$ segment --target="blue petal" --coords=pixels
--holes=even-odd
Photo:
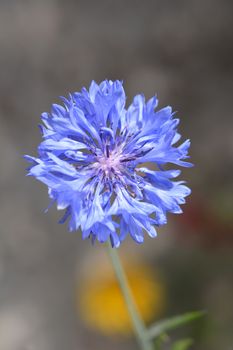
[[[31,164],[27,174],[33,176],[48,186],[48,192],[52,202],[56,201],[58,210],[65,209],[65,213],[59,222],[64,223],[69,217],[69,231],[81,229],[83,238],[90,238],[93,243],[97,240],[103,243],[110,239],[113,247],[118,247],[128,234],[138,243],[143,243],[145,231],[153,238],[157,235],[154,225],[162,225],[166,223],[167,212],[182,213],[180,205],[185,203],[185,197],[190,194],[190,190],[182,181],[174,182],[173,179],[180,175],[180,170],[163,170],[167,163],[188,167],[193,165],[187,161],[190,143],[189,139],[179,145],[175,146],[182,136],[176,131],[180,120],[174,117],[174,113],[169,106],[157,111],[158,102],[157,97],[153,97],[147,102],[142,94],[135,96],[131,105],[126,110],[125,105],[126,98],[122,82],[106,80],[99,84],[93,81],[88,89],[84,88],[79,92],[72,93],[66,98],[61,97],[63,105],[53,104],[50,113],[43,113],[41,117],[43,124],[40,128],[43,138],[42,142],[38,148],[39,158],[24,156]]]

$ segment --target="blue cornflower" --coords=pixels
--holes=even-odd
[[[57,202],[57,209],[66,209],[61,224],[70,217],[69,226],[70,231],[81,229],[83,238],[90,237],[103,243],[110,238],[113,246],[117,248],[129,233],[137,243],[143,243],[145,231],[152,237],[156,236],[155,226],[163,225],[167,222],[166,217],[167,212],[181,213],[180,204],[185,203],[185,197],[190,194],[190,189],[184,185],[182,181],[172,181],[180,174],[180,170],[164,170],[166,163],[187,167],[193,166],[187,160],[190,143],[189,139],[175,147],[181,136],[176,131],[180,119],[174,118],[171,106],[155,111],[159,101],[154,96],[147,103],[143,95],[135,96],[131,105],[126,109],[125,104],[126,98],[122,83],[118,81],[104,81],[98,85],[93,80],[88,91],[85,87],[79,92],[71,93],[68,99],[62,97],[63,106],[56,104],[52,105],[51,113],[43,113],[41,130],[43,137],[43,141],[38,148],[39,158],[25,156],[32,164],[28,173],[48,186],[48,192],[51,199]]]

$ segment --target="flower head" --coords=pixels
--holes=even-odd
[[[155,96],[146,102],[143,95],[135,96],[131,105],[126,109],[125,104],[126,98],[122,83],[118,81],[104,81],[99,85],[92,81],[89,90],[83,88],[81,92],[70,94],[68,99],[62,98],[63,106],[54,104],[50,113],[42,113],[42,120],[44,124],[41,128],[43,141],[38,148],[39,158],[25,156],[32,164],[28,173],[48,186],[50,199],[57,202],[57,208],[66,210],[61,222],[70,217],[69,226],[70,231],[81,229],[83,237],[104,242],[110,238],[113,246],[117,248],[128,234],[138,243],[142,243],[145,231],[152,237],[156,236],[155,226],[166,224],[166,212],[181,213],[180,204],[185,203],[185,197],[190,194],[189,188],[184,185],[182,181],[172,181],[180,174],[180,170],[165,170],[166,163],[187,167],[193,165],[186,161],[190,144],[189,139],[176,147],[175,145],[181,138],[176,129],[180,119],[173,118],[174,114],[169,106],[156,111],[158,101]]]

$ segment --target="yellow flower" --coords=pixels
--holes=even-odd
[[[113,271],[110,262],[102,264],[98,261],[96,268],[92,267],[92,273],[85,274],[85,278],[79,282],[79,287],[77,293],[77,302],[78,312],[89,327],[108,335],[117,334],[129,334],[131,331],[131,322],[119,287]],[[137,263],[127,260],[124,264],[125,269],[135,302],[142,317],[146,323],[159,316],[164,308],[164,287],[160,280],[153,270],[149,266],[142,262]]]

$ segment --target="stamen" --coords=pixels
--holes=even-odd
[[[106,154],[109,159],[109,145],[107,143],[106,148]]]

